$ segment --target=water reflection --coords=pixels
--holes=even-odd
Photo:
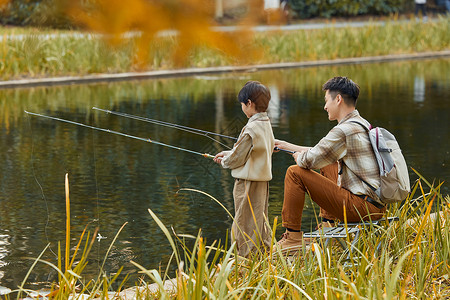
[[[425,78],[421,75],[419,75],[414,78],[414,101],[417,103],[421,103],[425,101]]]
[[[270,89],[271,95],[271,99],[269,103],[268,112],[269,117],[272,125],[274,127],[278,127],[279,125],[281,113],[280,97],[278,89],[278,87],[274,85],[272,85],[268,87]]]
[[[233,212],[232,181],[229,170],[224,170],[205,158],[122,137],[65,124],[26,116],[24,110],[46,114],[96,126],[124,132],[201,152],[214,154],[226,148],[205,137],[93,111],[92,106],[114,110],[236,136],[247,121],[236,99],[237,92],[249,79],[258,80],[270,87],[273,98],[270,110],[275,136],[299,144],[314,145],[334,124],[327,121],[323,106],[322,83],[334,75],[348,75],[362,87],[358,110],[375,125],[383,126],[394,132],[403,149],[407,162],[428,179],[448,180],[449,137],[450,59],[414,62],[330,67],[276,71],[202,78],[188,78],[90,85],[8,90],[0,90],[0,183],[0,241],[8,241],[1,245],[0,285],[15,288],[20,284],[32,262],[23,260],[25,256],[36,257],[49,242],[52,249],[44,254],[43,258],[56,263],[57,241],[64,241],[65,212],[64,176],[68,171],[71,189],[72,229],[72,247],[86,226],[91,233],[99,226],[100,235],[107,238],[95,241],[86,272],[87,276],[96,277],[112,240],[121,226],[128,221],[107,258],[105,268],[112,275],[122,264],[125,272],[135,273],[136,269],[130,263],[130,259],[148,268],[164,267],[171,255],[170,245],[147,211],[150,207],[165,224],[179,233],[197,235],[200,228],[208,243],[219,238],[223,240],[231,223],[230,218],[217,203],[199,193],[180,191],[180,188],[194,188],[208,193],[220,200],[227,209]],[[281,214],[284,173],[293,160],[289,154],[277,153],[273,158],[274,178],[271,182],[269,216],[270,221]],[[58,274],[39,264],[30,280],[35,283],[54,280]],[[315,225],[314,206],[308,202],[303,225],[305,230]],[[221,138],[220,143],[232,146],[232,141]],[[418,178],[411,172],[412,181]],[[448,187],[444,186],[443,191],[448,194]]]
[[[9,235],[5,234],[0,234],[0,280],[5,276],[5,272],[1,269],[8,264],[4,259],[5,259],[10,251],[8,249],[9,244],[10,246],[9,239]]]

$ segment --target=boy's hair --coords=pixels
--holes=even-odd
[[[240,91],[238,95],[238,100],[242,103],[247,104],[249,100],[254,103],[255,103],[255,107],[256,111],[260,112],[264,112],[267,110],[271,96],[269,89],[259,82],[257,81],[248,81]]]
[[[350,79],[346,77],[335,77],[330,79],[323,85],[322,90],[326,91],[328,90],[331,95],[333,99],[339,94],[343,97],[344,101],[347,105],[356,106],[357,99],[359,95],[359,86],[354,82]]]

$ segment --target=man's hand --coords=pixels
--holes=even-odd
[[[297,164],[297,159],[300,154],[300,152],[296,152],[292,154],[292,155],[294,159],[296,164]]]
[[[280,148],[281,149],[286,150],[294,152],[298,152],[301,153],[309,150],[311,147],[302,146],[289,143],[289,142],[284,141],[275,139],[274,144],[275,148],[274,152],[278,152]]]
[[[274,145],[276,150],[273,151],[278,153],[279,149],[283,149],[287,150],[288,143],[285,141],[275,139],[274,141],[275,141]]]

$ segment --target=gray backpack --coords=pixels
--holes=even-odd
[[[398,143],[393,134],[381,127],[369,128],[365,125],[357,121],[351,121],[364,127],[368,133],[370,141],[376,157],[380,172],[381,185],[377,190],[372,186],[363,180],[379,197],[383,203],[387,204],[401,201],[405,199],[410,192],[410,183],[407,165]]]

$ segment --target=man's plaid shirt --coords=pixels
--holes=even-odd
[[[356,120],[369,126],[368,122],[360,116],[358,111],[354,110],[338,123],[335,127],[331,129],[327,135],[319,141],[319,143],[309,150],[300,154],[297,160],[298,166],[308,169],[319,169],[336,162],[339,162],[339,167],[338,186],[344,188],[357,195],[367,195],[381,204],[382,204],[378,197],[367,184],[363,183],[355,174],[356,174],[376,189],[381,185],[378,165],[367,132],[360,124],[357,124],[349,121]]]

